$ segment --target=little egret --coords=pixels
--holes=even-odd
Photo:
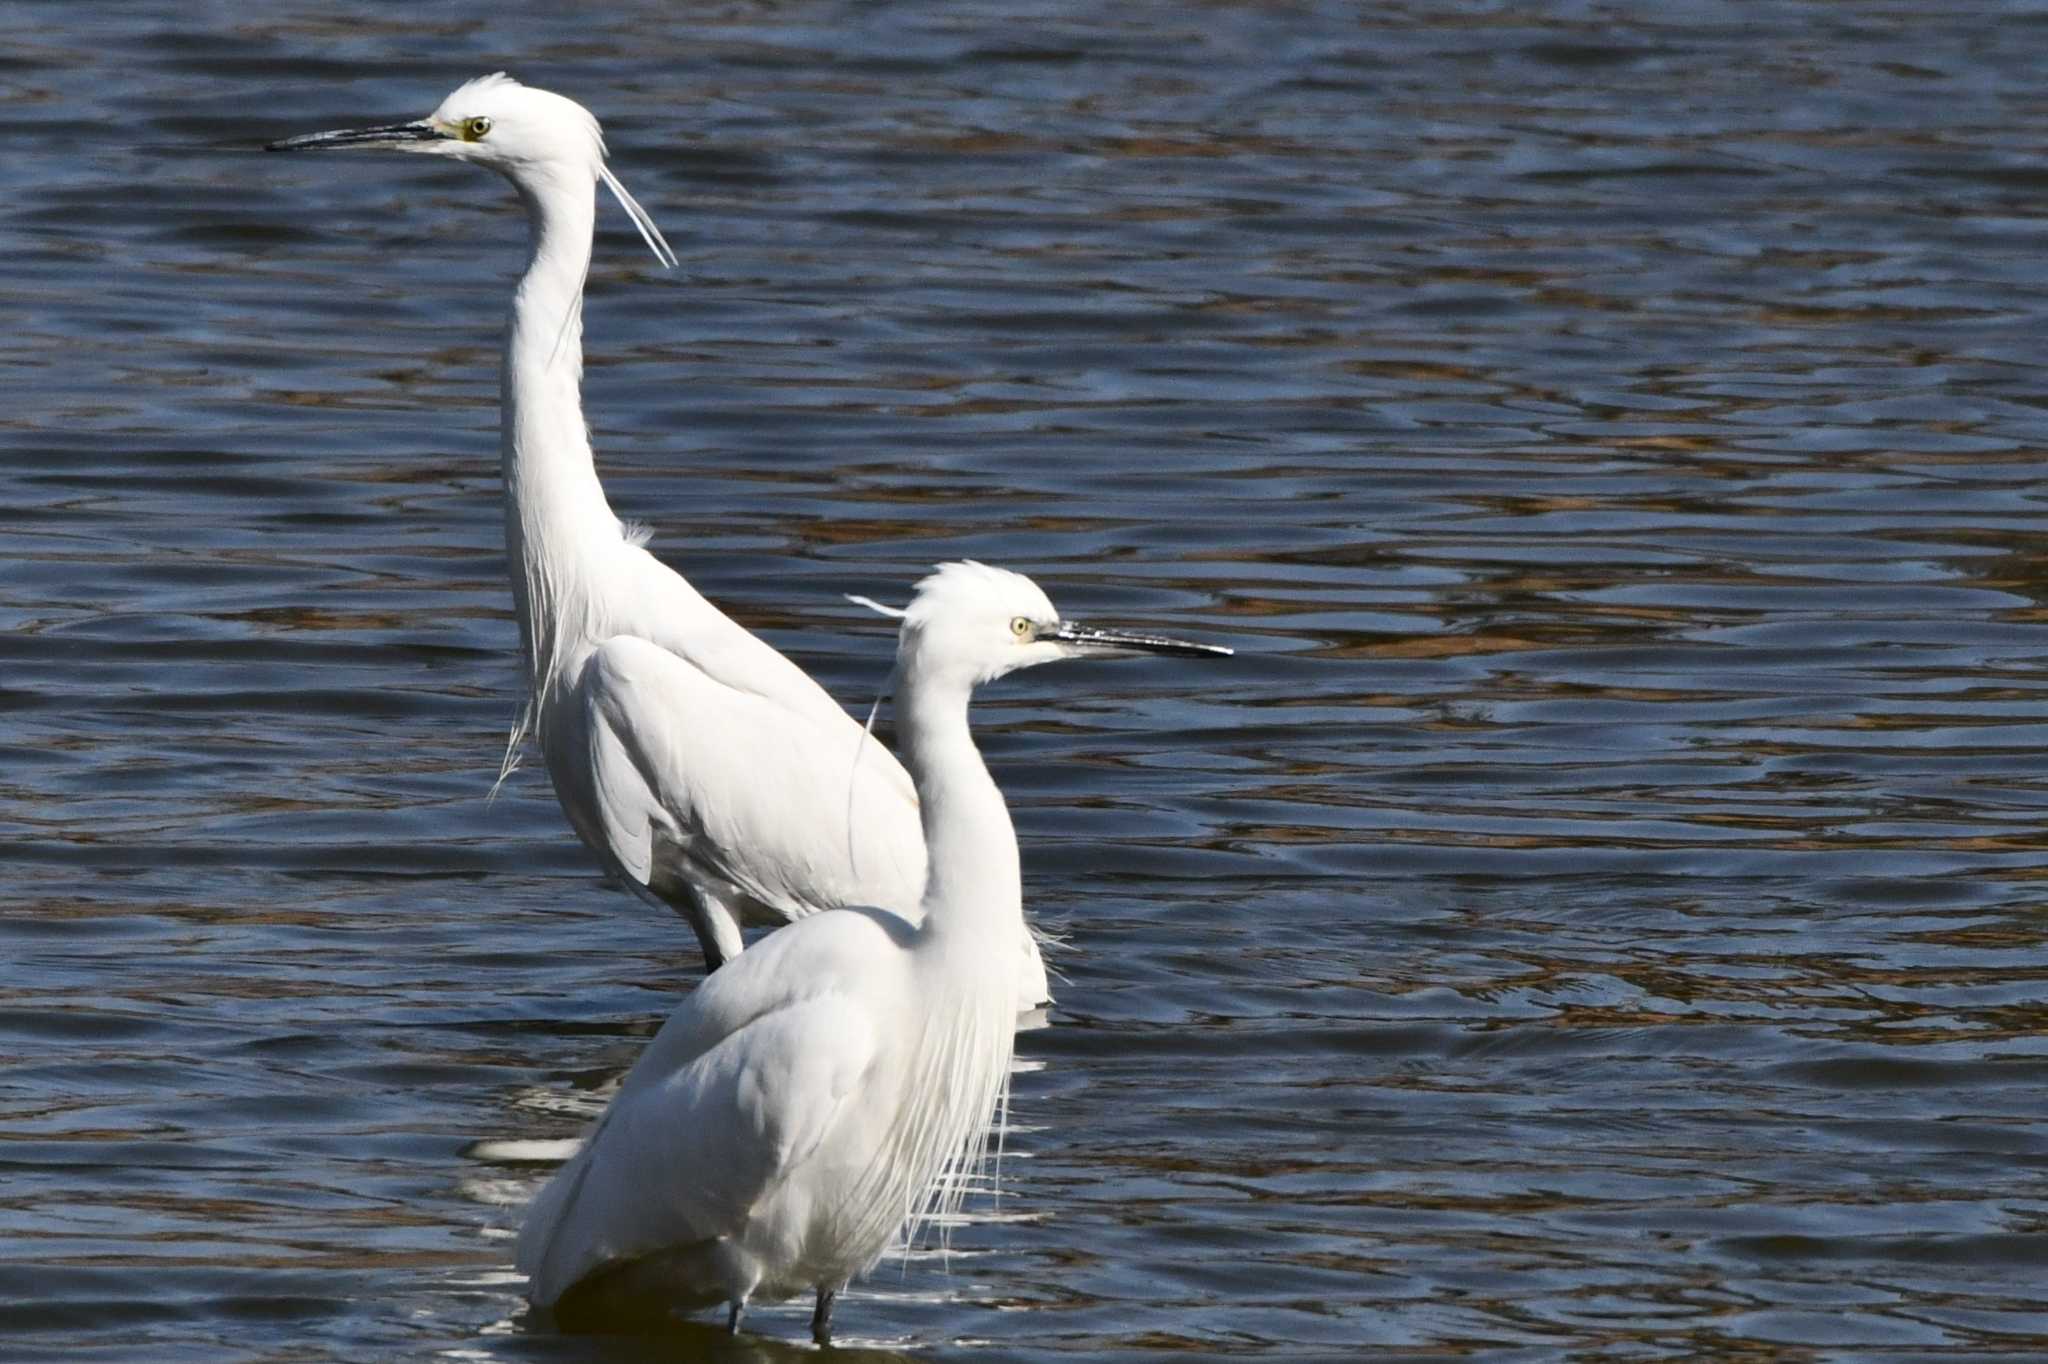
[[[536,738],[564,814],[609,872],[645,898],[681,912],[695,930],[709,971],[743,950],[742,925],[777,925],[834,905],[873,905],[913,913],[925,884],[926,855],[914,789],[905,769],[799,667],[716,608],[643,547],[644,535],[615,516],[598,479],[581,404],[581,311],[593,240],[596,183],[607,185],[662,263],[676,263],[658,228],[607,167],[599,122],[578,103],[496,73],[463,84],[423,121],[303,135],[268,144],[271,150],[382,149],[450,157],[500,171],[518,192],[531,222],[531,256],[514,294],[501,374],[501,452],[512,588],[520,620],[529,697],[510,739],[501,781],[529,733]],[[1050,998],[1039,948],[1027,927],[1015,965],[1020,1010]]]
[[[1083,627],[1063,620],[1031,579],[970,561],[945,565],[922,582],[902,619],[896,676],[900,738],[919,796],[931,871],[916,921],[876,907],[824,910],[772,935],[706,979],[653,1038],[580,1151],[536,1197],[518,1239],[518,1267],[530,1277],[529,1298],[571,1329],[654,1324],[673,1310],[727,1304],[734,1331],[748,1302],[817,1293],[813,1338],[826,1344],[833,1300],[849,1280],[873,1267],[899,1232],[911,1240],[924,1219],[954,1210],[982,1156],[1013,1052],[1013,943],[1023,930],[1018,847],[1006,805],[974,745],[967,718],[972,688],[1017,669],[1060,659],[1146,654],[1228,655],[1228,648]]]

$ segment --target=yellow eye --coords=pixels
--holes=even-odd
[[[489,117],[477,116],[466,120],[459,126],[463,140],[473,142],[482,139],[489,131],[492,125]]]
[[[1033,623],[1027,618],[1020,616],[1012,619],[1010,625],[1013,635],[1021,640],[1030,639],[1034,631]]]

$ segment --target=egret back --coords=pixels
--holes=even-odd
[[[925,857],[915,807],[901,792],[908,779],[888,752],[841,715],[822,725],[756,694],[726,686],[644,639],[621,635],[594,649],[541,737],[563,803],[591,842],[616,857],[621,871],[636,884],[655,880],[658,860],[681,859],[695,877],[726,886],[790,920],[822,907],[868,904],[902,907],[915,902],[924,877]]]
[[[923,935],[899,917],[870,909],[823,912],[776,933],[708,978],[652,1040],[582,1149],[536,1198],[519,1237],[518,1260],[536,1304],[549,1306],[580,1283],[640,1259],[715,1240],[716,1254],[670,1258],[651,1280],[683,1302],[685,1291],[774,1298],[844,1281],[871,1268],[901,1233],[912,1237],[923,1219],[955,1208],[983,1154],[988,1120],[1008,1071],[1013,1024],[1008,981],[995,971],[977,983],[949,972],[941,956],[918,946]],[[716,1269],[718,1282],[693,1286],[675,1279],[690,1264]]]

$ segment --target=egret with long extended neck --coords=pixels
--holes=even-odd
[[[1004,800],[976,750],[967,721],[972,688],[1016,669],[1062,659],[1149,654],[1218,656],[1230,650],[1153,636],[1089,629],[1064,621],[1028,577],[978,564],[957,563],[924,580],[903,617],[897,667],[899,728],[921,802],[931,873],[915,920],[877,908],[822,911],[771,936],[713,975],[682,1003],[644,1052],[579,1152],[533,1201],[517,1245],[531,1300],[566,1326],[612,1330],[652,1324],[674,1312],[725,1304],[734,1330],[748,1302],[816,1293],[813,1337],[826,1342],[835,1295],[927,1217],[953,1208],[981,1158],[1012,1058],[1013,947],[1023,927],[1017,842]]]
[[[508,556],[526,663],[528,698],[506,753],[509,772],[526,736],[536,737],[564,814],[613,877],[689,919],[711,970],[743,949],[742,924],[775,925],[833,905],[875,905],[914,914],[925,882],[926,852],[912,782],[902,766],[796,665],[725,615],[651,554],[613,512],[598,479],[581,404],[582,308],[593,238],[596,184],[607,184],[664,265],[675,259],[651,219],[610,172],[598,121],[576,102],[496,74],[465,83],[424,120],[294,137],[270,144],[273,150],[386,149],[463,160],[501,172],[516,189],[531,222],[531,255],[514,297],[502,368],[501,444]],[[1021,928],[1012,959],[1020,1008],[1048,998],[1044,969],[1030,932]]]

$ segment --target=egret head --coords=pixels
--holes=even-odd
[[[1070,658],[1126,657],[1153,654],[1199,657],[1228,656],[1230,648],[1182,641],[1155,635],[1094,628],[1063,619],[1044,592],[1029,577],[969,560],[944,564],[918,584],[909,607],[900,613],[903,623],[898,665],[952,678],[970,687],[1028,666]]]
[[[522,84],[502,72],[470,80],[447,96],[433,113],[420,120],[306,134],[268,143],[270,151],[369,149],[419,153],[472,162],[501,172],[528,194],[575,192],[599,178],[610,188],[658,258],[672,266],[676,259],[650,218],[605,165],[606,150],[600,125],[587,109],[566,97]]]

